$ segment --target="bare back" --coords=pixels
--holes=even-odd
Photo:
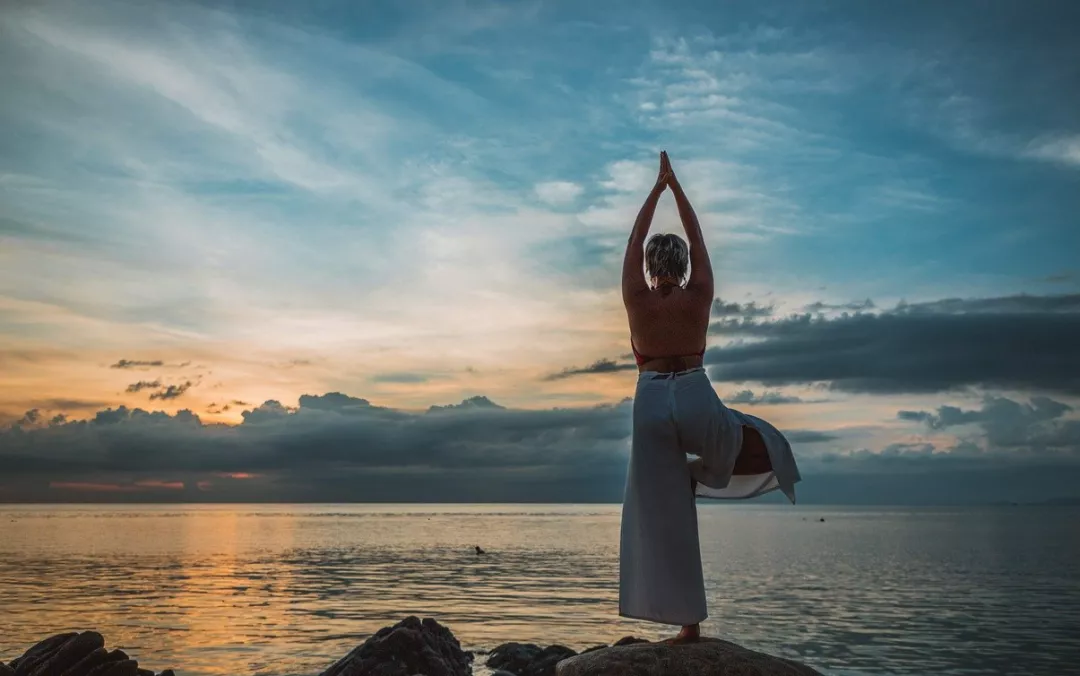
[[[697,367],[703,363],[700,354],[705,344],[710,315],[711,293],[705,294],[695,287],[685,288],[667,285],[636,295],[625,303],[633,345],[640,354],[645,356],[645,361],[640,365],[641,370],[671,371]]]

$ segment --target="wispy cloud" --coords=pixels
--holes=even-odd
[[[162,387],[160,379],[152,381],[139,381],[128,385],[125,391],[129,393],[136,393],[146,389],[158,389]]]
[[[731,405],[768,405],[801,403],[803,401],[801,397],[793,395],[786,395],[777,391],[764,391],[759,394],[755,394],[752,390],[741,390],[726,398],[725,402]]]
[[[1080,134],[1074,135],[1064,135],[1034,140],[1028,144],[1024,154],[1030,157],[1054,162],[1073,167],[1080,167]]]
[[[535,189],[537,196],[541,201],[558,206],[564,205],[572,203],[582,194],[584,189],[581,185],[572,182],[564,181],[554,181],[536,184]]]
[[[150,400],[169,400],[178,398],[194,385],[190,380],[180,384],[175,384],[169,385],[150,395]]]
[[[164,362],[159,360],[132,360],[122,359],[111,365],[110,368],[119,369],[131,369],[151,367],[160,367],[164,365]]]
[[[605,374],[636,370],[636,365],[632,362],[617,362],[610,359],[601,359],[585,367],[570,367],[556,373],[551,374],[545,377],[546,380],[559,380],[575,376],[595,374]]]

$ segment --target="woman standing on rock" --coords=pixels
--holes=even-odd
[[[622,514],[620,561],[620,616],[682,626],[674,642],[696,640],[707,611],[699,544],[695,497],[746,499],[780,488],[794,504],[794,485],[800,478],[788,441],[771,424],[726,407],[717,396],[702,365],[714,291],[713,273],[698,220],[672,169],[666,153],[661,152],[659,176],[635,221],[624,259],[622,289],[639,376],[633,406],[632,446]],[[689,245],[675,234],[657,234],[645,242],[660,195],[671,188]]]

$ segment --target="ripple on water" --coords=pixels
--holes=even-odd
[[[618,506],[298,506],[218,507],[15,507],[16,521],[0,520],[0,583],[6,607],[0,622],[0,656],[9,658],[50,632],[93,627],[155,669],[182,665],[187,676],[246,673],[276,676],[317,673],[379,628],[410,614],[434,616],[449,626],[468,648],[490,647],[509,640],[564,644],[580,648],[628,635],[657,638],[665,628],[617,618]],[[711,616],[704,629],[756,649],[803,660],[830,674],[1061,674],[1080,664],[1080,645],[1072,630],[1080,624],[1080,585],[1072,564],[1078,553],[1077,510],[881,510],[702,506],[702,551]],[[471,549],[478,543],[489,553],[480,557]]]

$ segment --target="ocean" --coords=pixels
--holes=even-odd
[[[670,628],[617,618],[619,505],[328,505],[0,506],[0,659],[11,660],[36,641],[62,631],[94,629],[152,669],[174,668],[179,676],[254,674],[276,676],[317,674],[377,630],[410,615],[432,617],[449,627],[467,649],[489,649],[505,641],[559,643],[578,649],[632,635],[653,639],[671,634]],[[710,613],[703,632],[753,648],[802,661],[829,675],[1063,675],[1080,671],[1080,507],[869,508],[708,503],[699,505],[701,543]]]

